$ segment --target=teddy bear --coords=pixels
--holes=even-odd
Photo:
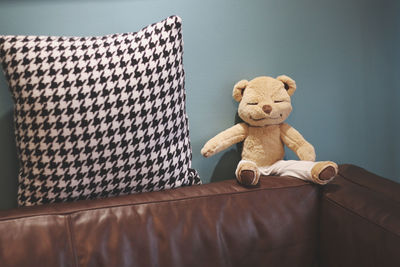
[[[296,89],[296,82],[285,74],[276,78],[265,76],[257,77],[250,81],[242,80],[236,83],[233,90],[233,98],[239,103],[238,112],[239,117],[244,121],[218,134],[207,142],[201,150],[202,156],[209,157],[235,144],[243,141],[242,159],[238,164],[235,172],[237,180],[241,185],[253,187],[259,184],[260,175],[290,176],[322,185],[326,184],[334,178],[339,170],[337,164],[331,161],[325,161],[315,162],[316,156],[314,148],[295,128],[284,122],[292,112],[291,97]],[[300,160],[284,160],[284,144],[295,153]]]

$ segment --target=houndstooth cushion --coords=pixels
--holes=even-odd
[[[201,183],[197,173],[191,168],[191,149],[189,140],[187,116],[185,110],[184,74],[182,62],[183,48],[180,17],[172,16],[161,22],[151,25],[136,33],[118,34],[98,37],[0,36],[0,58],[15,104],[15,134],[20,163],[18,205],[29,205],[105,197],[138,192],[158,190]]]

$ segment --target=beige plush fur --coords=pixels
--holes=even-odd
[[[276,78],[264,76],[256,78],[250,81],[244,80],[240,81],[234,86],[233,93],[233,98],[239,102],[238,114],[245,123],[240,123],[220,133],[206,143],[200,152],[207,158],[221,151],[238,142],[244,141],[242,159],[251,161],[260,166],[269,166],[284,158],[284,144],[294,151],[300,160],[315,161],[316,156],[313,146],[305,140],[303,136],[294,128],[284,122],[292,111],[291,98],[296,89],[296,82],[287,76],[283,75]],[[334,174],[337,174],[337,165],[332,162],[319,162],[312,171],[312,175],[311,180],[320,184],[325,184],[327,180],[320,180],[319,175],[326,167],[330,166],[334,168]],[[237,178],[239,182],[243,182],[239,174],[244,170],[249,170],[253,171],[258,182],[259,173],[254,165],[245,164],[239,167]]]

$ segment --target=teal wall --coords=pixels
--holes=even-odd
[[[353,163],[386,177],[400,182],[400,174],[399,107],[400,41],[399,4],[394,0],[375,1],[349,0],[328,1],[324,0],[219,0],[162,0],[110,1],[100,0],[70,1],[52,0],[30,1],[24,0],[4,1],[0,2],[0,34],[81,35],[100,35],[118,32],[132,32],[175,13],[182,17],[185,48],[184,62],[186,71],[187,105],[193,150],[193,167],[199,170],[203,182],[232,178],[235,166],[240,157],[235,146],[209,159],[204,159],[200,154],[200,149],[206,141],[220,131],[234,125],[237,105],[231,97],[231,91],[234,83],[241,79],[250,79],[257,76],[287,74],[297,81],[298,89],[293,98],[294,110],[288,121],[304,135],[316,148],[318,160],[333,160],[339,163]],[[12,127],[12,103],[4,77],[0,74],[0,210],[16,206],[17,163]],[[288,153],[287,158],[294,158],[293,153]]]

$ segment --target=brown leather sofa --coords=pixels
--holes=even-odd
[[[245,189],[232,180],[159,192],[148,193],[91,201],[46,205],[0,212],[0,266],[198,266],[319,266],[323,267],[358,266],[400,266],[400,185],[377,176],[353,165],[341,165],[339,174],[331,184],[321,187],[288,177],[263,177],[259,188]]]

